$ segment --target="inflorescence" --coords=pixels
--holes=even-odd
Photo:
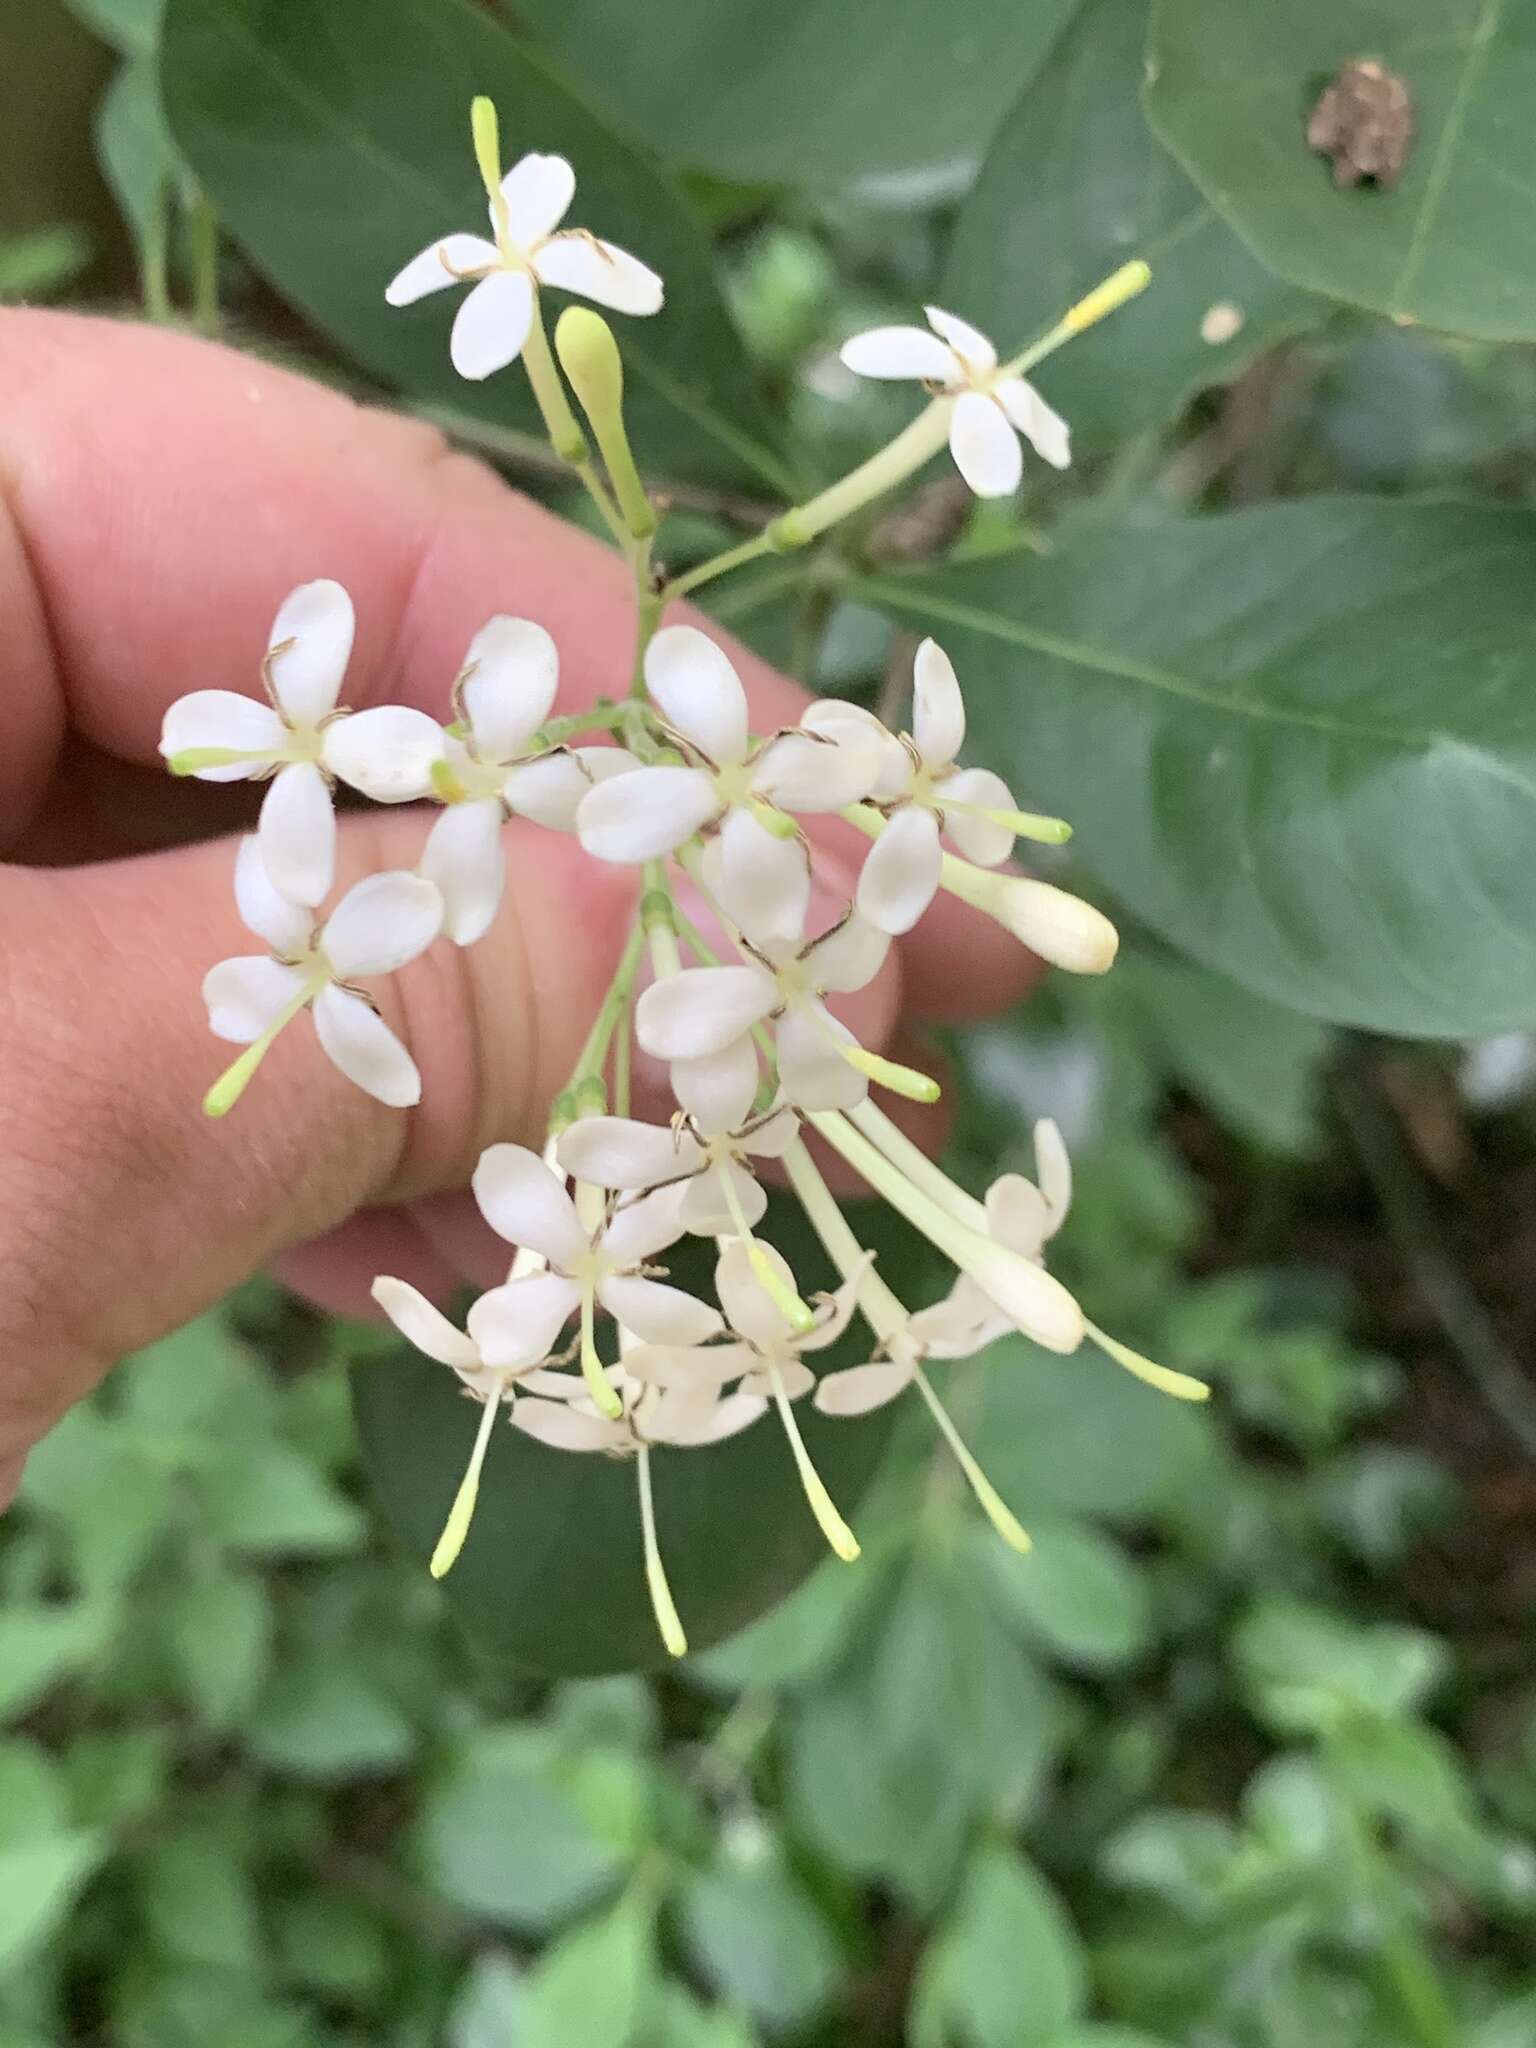
[[[966,713],[952,662],[931,638],[916,651],[910,729],[897,734],[859,705],[821,698],[792,729],[754,735],[744,688],[725,652],[695,625],[661,623],[670,599],[755,556],[798,547],[907,478],[945,445],[978,496],[1010,494],[1020,481],[1023,439],[1057,468],[1070,462],[1068,432],[1022,371],[1145,286],[1146,266],[1130,263],[1010,363],[962,319],[930,307],[927,328],[886,328],[849,340],[842,355],[855,372],[924,382],[930,403],[888,448],[742,545],[665,584],[650,560],[656,521],[624,433],[621,356],[607,323],[584,307],[565,311],[550,349],[540,300],[547,285],[633,315],[659,311],[663,281],[632,255],[581,230],[559,231],[576,183],[563,158],[528,154],[502,177],[494,109],[477,100],[471,119],[493,238],[451,233],[406,264],[386,293],[399,306],[463,281],[450,352],[461,374],[479,379],[522,359],[554,447],[586,487],[634,571],[638,642],[627,696],[557,718],[558,649],[537,622],[498,615],[478,630],[446,695],[446,724],[408,707],[340,708],[355,620],[346,591],[324,579],[298,588],[279,607],[261,672],[266,700],[221,690],[196,691],[167,712],[161,750],[174,774],[267,782],[257,829],[237,849],[238,912],[268,952],[218,962],[203,983],[212,1031],[244,1049],[204,1099],[214,1117],[231,1110],[279,1033],[307,1009],[324,1053],[355,1085],[396,1108],[421,1099],[417,1065],[359,982],[401,969],[439,939],[468,947],[491,928],[505,885],[502,825],[513,815],[574,836],[593,859],[638,869],[637,910],[614,979],[551,1118],[543,1156],[512,1142],[491,1145],[472,1179],[480,1212],[513,1250],[506,1280],[474,1301],[462,1331],[405,1281],[380,1276],[374,1297],[413,1345],[454,1372],[483,1415],[431,1568],[441,1577],[464,1545],[496,1414],[549,1447],[635,1459],[648,1585],[667,1650],[687,1648],[656,1540],[649,1449],[715,1445],[776,1412],[819,1526],[839,1558],[857,1558],[858,1544],[811,1462],[794,1411],[804,1399],[833,1416],[861,1415],[915,1388],[1001,1536],[1021,1550],[1029,1540],[962,1440],[926,1372],[929,1361],[964,1359],[1009,1330],[1062,1354],[1089,1342],[1165,1393],[1198,1400],[1203,1384],[1151,1363],[1095,1326],[1045,1261],[1071,1200],[1071,1165],[1054,1124],[1035,1127],[1035,1179],[1005,1173],[978,1201],[917,1148],[878,1107],[872,1088],[931,1102],[936,1082],[861,1045],[827,1000],[865,987],[942,889],[991,916],[1042,958],[1080,974],[1108,970],[1118,938],[1102,912],[1060,888],[1004,870],[1018,838],[1060,844],[1066,823],[1025,811],[991,770],[959,767]],[[894,1291],[834,1200],[804,1141],[812,1130],[956,1268],[948,1296],[914,1312]],[[334,884],[336,783],[381,802],[438,805],[417,869],[368,876],[323,913]],[[808,1301],[783,1254],[762,1238],[764,1161],[789,1182],[841,1281]],[[840,816],[870,838],[853,900],[832,923],[812,928],[813,851],[800,820]],[[715,1306],[669,1284],[659,1258],[688,1233],[716,1240]],[[666,1125],[630,1116],[631,1043],[666,1065],[677,1107]],[[807,1362],[859,1319],[872,1338],[868,1362],[817,1376]],[[601,471],[567,397],[554,355],[587,417]]]

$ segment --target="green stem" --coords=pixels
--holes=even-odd
[[[771,527],[752,538],[720,552],[669,581],[662,594],[663,604],[667,604],[692,590],[768,553],[780,551],[770,537]]]
[[[1463,2038],[1456,2014],[1429,1954],[1397,1909],[1393,1874],[1387,1863],[1370,1820],[1334,1768],[1328,1772],[1344,1811],[1347,1847],[1359,1887],[1376,1910],[1381,1928],[1373,1959],[1383,1990],[1396,2006],[1409,2037],[1420,2048],[1458,2048]]]
[[[866,1253],[840,1209],[802,1139],[796,1137],[782,1155],[782,1161],[795,1194],[834,1265],[845,1282],[859,1273],[858,1302],[866,1322],[880,1343],[890,1343],[906,1325],[908,1311],[866,1258]]]
[[[615,1030],[628,1008],[646,934],[643,919],[637,914],[611,982],[562,1093],[570,1094],[588,1079],[601,1075]]]
[[[171,194],[169,183],[162,180],[145,223],[140,243],[140,266],[143,307],[146,318],[157,325],[169,324],[175,318],[169,278]]]
[[[199,332],[210,335],[217,334],[220,323],[218,272],[218,216],[210,201],[200,190],[192,200],[189,211],[190,254],[192,281],[192,320]]]

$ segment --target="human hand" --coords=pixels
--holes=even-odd
[[[462,1191],[478,1153],[497,1137],[541,1143],[545,1115],[607,986],[633,903],[634,873],[592,861],[560,835],[509,825],[509,897],[489,938],[467,953],[441,943],[384,990],[383,1009],[425,1070],[423,1105],[408,1114],[384,1108],[341,1079],[306,1032],[288,1032],[233,1115],[210,1125],[198,1106],[227,1051],[208,1035],[197,989],[209,964],[249,945],[234,910],[229,832],[250,821],[250,788],[166,783],[156,749],[165,706],[195,687],[253,689],[272,614],[290,587],[322,575],[346,585],[359,612],[348,703],[406,702],[439,714],[469,635],[494,611],[536,617],[562,652],[562,710],[624,687],[633,632],[627,574],[616,556],[517,495],[420,424],[363,409],[307,381],[218,347],[138,327],[61,314],[0,314],[0,637],[7,663],[0,708],[0,902],[0,1506],[13,1492],[27,1448],[119,1357],[179,1325],[266,1261],[326,1306],[369,1314],[368,1283],[385,1270],[440,1299],[465,1277],[490,1285],[506,1262]],[[1006,1004],[1024,988],[1032,963],[1003,931],[946,896],[901,945],[876,982],[840,1007],[867,1046],[889,1045],[910,1022],[954,1021]],[[375,811],[343,818],[341,880],[419,858],[420,818]],[[793,720],[802,701],[794,687],[734,647],[760,729]],[[819,866],[835,892],[855,871],[835,828]]]

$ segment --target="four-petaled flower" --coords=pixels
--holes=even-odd
[[[506,877],[502,827],[509,812],[554,829],[573,830],[579,800],[601,780],[640,765],[620,747],[540,748],[534,741],[552,708],[558,688],[558,654],[552,636],[534,621],[497,615],[472,639],[454,689],[455,727],[447,734],[445,756],[434,776],[434,792],[446,807],[428,837],[418,870],[438,886],[446,904],[445,933],[463,947],[484,936],[499,908]]]
[[[214,1034],[248,1049],[210,1093],[209,1108],[217,1114],[231,1106],[282,1027],[309,1007],[322,1048],[342,1073],[381,1102],[400,1108],[420,1101],[420,1075],[409,1053],[366,996],[350,984],[358,977],[388,975],[422,953],[438,935],[443,919],[442,897],[430,882],[407,872],[374,873],[347,891],[322,925],[307,907],[290,901],[272,885],[257,839],[249,835],[239,843],[235,880],[237,907],[246,926],[270,945],[271,955],[239,956],[219,962],[205,976],[202,990]]]
[[[403,267],[386,288],[387,303],[400,308],[461,281],[473,285],[455,316],[449,349],[453,366],[465,379],[480,380],[509,365],[521,353],[533,322],[536,294],[541,284],[557,287],[621,312],[647,316],[660,310],[664,289],[659,275],[626,251],[581,229],[556,232],[574,197],[575,173],[561,156],[528,153],[505,174],[489,209],[494,240],[455,231],[433,242]]]
[[[924,308],[932,333],[916,327],[893,326],[874,329],[850,338],[840,350],[843,363],[858,374],[878,379],[921,381],[954,400],[948,429],[950,450],[965,483],[980,497],[1005,497],[1017,488],[1023,471],[1019,436],[1024,436],[1043,459],[1060,470],[1070,466],[1068,425],[1024,378],[1000,367],[992,342],[966,322],[934,306]]]
[[[172,703],[165,716],[159,750],[173,770],[213,782],[272,777],[257,827],[262,856],[273,884],[292,901],[314,907],[329,893],[334,878],[335,830],[330,783],[337,778],[378,801],[393,803],[421,798],[430,790],[433,764],[443,756],[443,734],[434,720],[408,707],[388,706],[350,714],[336,704],[352,648],[355,623],[351,599],[339,583],[322,579],[293,590],[276,614],[262,671],[268,702],[222,689],[198,690]]]

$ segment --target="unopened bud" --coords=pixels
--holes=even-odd
[[[571,306],[561,316],[555,328],[554,345],[559,361],[586,415],[613,486],[628,532],[638,540],[655,533],[656,513],[645,494],[628,440],[623,417],[623,372],[620,351],[611,327],[599,314],[586,307]]]
[[[486,190],[494,203],[500,199],[501,161],[498,118],[494,102],[481,94],[473,99],[471,109],[471,129],[476,162]]]

